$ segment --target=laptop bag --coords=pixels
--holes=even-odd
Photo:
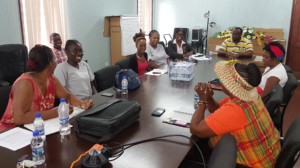
[[[76,131],[79,136],[83,138],[93,142],[98,143],[106,142],[110,140],[116,135],[133,123],[139,119],[139,115],[141,108],[139,104],[135,101],[129,101],[117,99],[112,99],[100,105],[86,111],[80,114],[76,118]]]

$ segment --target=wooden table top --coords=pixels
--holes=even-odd
[[[189,129],[187,128],[162,123],[164,118],[180,106],[188,106],[193,107],[194,95],[194,87],[199,81],[206,82],[216,77],[213,70],[215,62],[224,59],[214,56],[213,62],[203,61],[198,62],[194,69],[194,77],[190,82],[176,81],[172,81],[167,74],[159,76],[151,76],[145,75],[140,77],[142,84],[140,88],[134,91],[129,91],[128,99],[137,101],[141,106],[140,119],[124,130],[109,142],[117,142],[123,144],[160,136],[174,134],[181,134],[190,137],[191,135]],[[124,154],[116,160],[111,162],[112,167],[148,168],[173,167],[177,167],[181,162],[190,149],[192,145],[189,140],[181,137],[167,138],[173,142],[165,141],[154,141],[137,145],[125,150]],[[45,145],[46,167],[64,168],[69,167],[72,162],[81,154],[91,148],[94,144],[78,137],[72,127],[71,135],[61,141],[59,133],[52,134],[47,136]],[[29,145],[19,150],[13,151],[0,147],[0,159],[1,167],[15,167],[18,159],[26,154],[31,156],[31,149]],[[165,108],[166,112],[160,117],[155,117],[151,116],[151,112],[158,107]],[[103,97],[98,92],[93,98],[95,105],[99,104],[111,98]],[[221,92],[215,92],[214,98],[220,99],[225,95]],[[116,94],[113,98],[119,97],[112,88],[103,91]],[[70,123],[75,123],[74,119]]]

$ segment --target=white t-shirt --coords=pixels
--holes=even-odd
[[[280,62],[279,64],[272,69],[270,71],[270,67],[267,67],[264,72],[262,76],[262,79],[260,84],[259,85],[260,88],[264,90],[267,80],[270,77],[275,77],[279,79],[279,85],[282,87],[284,87],[288,79],[288,77],[286,71],[284,67]]]
[[[54,74],[65,88],[66,88],[74,95],[80,99],[88,98],[92,95],[92,91],[91,84],[90,82],[94,80],[94,75],[91,70],[89,66],[86,62],[82,61],[78,63],[80,64],[78,69],[70,65],[69,63],[65,62],[58,64],[54,72]]]
[[[148,55],[148,60],[152,60],[153,61],[158,65],[163,65],[167,63],[167,60],[165,60],[169,57],[166,53],[164,48],[161,44],[157,44],[157,48],[153,48],[152,46],[148,44],[146,50],[146,51]]]

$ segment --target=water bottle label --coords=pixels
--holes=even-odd
[[[60,120],[60,125],[67,125],[69,122],[69,117],[61,119]]]
[[[41,136],[45,135],[45,132],[44,127],[40,127],[35,129],[39,132],[39,136]]]
[[[44,149],[41,145],[41,147],[36,147],[32,148],[32,156],[35,157],[39,157],[44,156]]]
[[[200,103],[200,99],[197,93],[196,95],[195,93],[194,98],[194,108],[196,109],[198,106],[199,101]]]

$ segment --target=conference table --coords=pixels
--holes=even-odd
[[[193,107],[195,90],[194,92],[194,86],[199,82],[207,82],[215,78],[216,76],[213,70],[215,62],[226,59],[221,57],[213,56],[213,61],[199,61],[194,68],[194,78],[190,81],[172,81],[167,73],[160,76],[156,76],[144,75],[140,77],[142,83],[140,88],[134,91],[129,91],[127,100],[135,100],[140,104],[141,108],[140,116],[139,120],[128,127],[107,143],[117,142],[121,144],[125,144],[137,141],[155,137],[173,134],[179,134],[190,137],[192,136],[188,128],[167,124],[162,122],[167,116],[179,107]],[[123,168],[166,168],[173,168],[178,167],[191,148],[192,144],[189,139],[181,137],[170,137],[163,141],[152,141],[134,146],[125,150],[122,156],[115,160],[110,162],[110,167]],[[71,130],[71,134],[62,140],[59,133],[55,133],[47,136],[45,146],[46,165],[41,167],[56,168],[65,168],[70,167],[71,163],[82,154],[95,144],[77,136],[74,127]],[[18,159],[25,155],[31,155],[31,149],[29,145],[16,151],[12,151],[0,146],[0,167],[6,168],[15,167]],[[110,99],[117,98],[122,98],[112,87],[102,92],[106,92],[115,93],[112,98],[101,96],[101,93],[98,93],[92,97],[96,106]],[[158,107],[167,109],[161,117],[155,117],[151,116],[151,112]],[[218,101],[225,95],[221,92],[216,90],[214,96]],[[249,63],[253,58],[242,60]],[[71,119],[71,124],[75,123],[75,119]]]

